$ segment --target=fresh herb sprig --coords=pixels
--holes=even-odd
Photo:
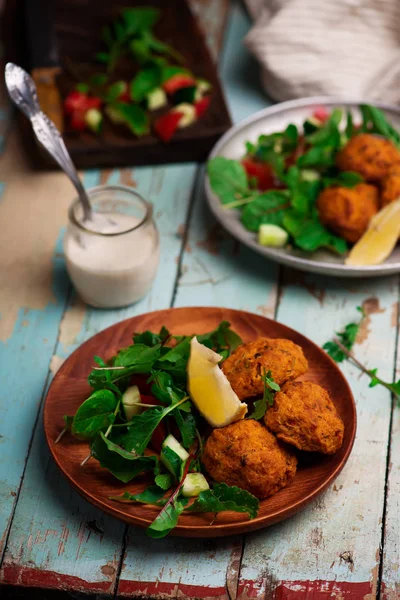
[[[346,325],[342,331],[336,333],[336,337],[324,344],[323,348],[335,362],[341,363],[345,360],[349,360],[353,364],[361,371],[371,379],[369,386],[371,389],[379,384],[389,390],[394,396],[400,405],[400,379],[396,382],[387,382],[378,377],[378,368],[369,369],[360,362],[351,352],[361,327],[367,315],[362,307],[357,307],[357,309],[362,315],[360,322],[352,322]]]
[[[263,397],[259,399],[254,402],[254,408],[252,413],[248,418],[250,419],[261,420],[265,415],[269,407],[273,406],[275,393],[280,391],[280,387],[273,379],[271,371],[266,372],[264,368],[263,378],[264,386]]]

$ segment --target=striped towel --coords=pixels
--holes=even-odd
[[[255,24],[246,37],[244,42],[262,65],[262,80],[268,95],[277,100],[284,100],[306,96],[320,95],[335,96],[357,100],[381,101],[390,104],[400,104],[400,0],[245,0]]]

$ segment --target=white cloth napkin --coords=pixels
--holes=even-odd
[[[306,96],[320,95],[339,96],[347,99],[379,101],[389,104],[400,104],[400,0],[245,0],[255,24],[246,37],[244,42],[262,65],[262,80],[268,95],[277,100],[284,100]]]

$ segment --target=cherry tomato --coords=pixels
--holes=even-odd
[[[172,76],[171,78],[164,82],[162,86],[168,94],[173,94],[177,91],[183,88],[187,87],[191,87],[196,85],[196,81],[190,76],[185,74],[181,74],[177,74]]]
[[[87,95],[81,92],[77,91],[71,91],[67,96],[64,101],[64,108],[66,113],[71,114],[76,111],[83,111],[86,109],[87,101]]]
[[[272,169],[267,163],[254,160],[253,158],[247,157],[242,160],[242,164],[249,178],[255,178],[257,182],[257,188],[261,191],[272,189],[276,187],[274,174]]]
[[[86,110],[81,110],[75,109],[72,114],[70,121],[72,129],[76,131],[84,131],[86,128],[85,116]]]
[[[171,139],[178,127],[179,122],[183,114],[180,112],[171,111],[157,119],[154,124],[154,129],[157,135],[165,142],[167,142]]]
[[[312,115],[315,119],[319,120],[322,123],[326,122],[329,118],[330,114],[327,109],[323,106],[318,106],[314,111]]]
[[[210,96],[206,96],[194,103],[197,117],[200,118],[208,109],[211,101],[211,97]]]

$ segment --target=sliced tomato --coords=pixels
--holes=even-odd
[[[323,123],[327,121],[329,119],[330,115],[329,111],[323,106],[318,106],[313,112],[312,116],[316,119]]]
[[[196,114],[199,119],[208,109],[211,101],[211,97],[210,96],[206,96],[194,103],[194,105],[196,110]]]
[[[92,109],[100,109],[102,102],[101,98],[97,97],[87,97],[86,104],[86,108],[87,110]]]
[[[183,73],[179,73],[174,75],[162,84],[162,86],[167,93],[168,94],[173,94],[177,91],[183,88],[187,87],[191,87],[196,85],[195,79],[189,75]]]
[[[250,157],[246,157],[242,160],[242,164],[249,178],[255,178],[257,182],[257,188],[261,191],[272,189],[276,187],[274,174],[272,168],[268,164],[264,162],[256,161]]]
[[[156,428],[153,433],[151,439],[150,443],[153,449],[159,454],[162,448],[162,444],[165,439],[167,435],[164,423],[162,421]],[[145,404],[156,404],[162,406],[164,405],[156,398],[152,396],[148,395],[140,394],[141,402]]]
[[[76,131],[84,131],[86,128],[85,115],[87,111],[85,110],[74,110],[71,116],[71,117],[70,121],[72,129]]]
[[[156,133],[164,142],[168,142],[172,137],[176,131],[178,127],[179,122],[184,114],[180,112],[171,111],[157,119],[154,124],[154,129]]]
[[[86,109],[88,96],[82,92],[76,91],[71,91],[67,96],[64,101],[64,109],[67,114],[71,114],[76,111],[83,111]]]

